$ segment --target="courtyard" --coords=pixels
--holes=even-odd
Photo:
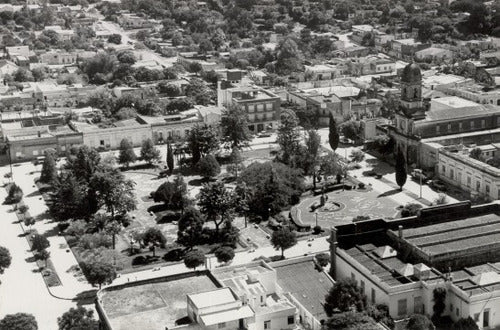
[[[366,216],[370,218],[385,218],[394,217],[400,212],[396,209],[400,204],[396,203],[393,199],[372,189],[359,190],[333,191],[324,195],[328,197],[324,206],[312,211],[311,206],[319,204],[321,196],[312,196],[304,198],[297,206],[301,211],[302,221],[314,227],[316,224],[316,211],[317,217],[318,225],[324,228],[351,223],[354,218],[358,216]]]

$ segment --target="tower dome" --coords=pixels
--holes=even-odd
[[[401,79],[402,82],[409,83],[420,83],[422,79],[421,72],[421,71],[418,65],[414,63],[411,63],[404,67],[402,74]]]

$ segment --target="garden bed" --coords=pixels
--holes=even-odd
[[[60,279],[52,262],[50,258],[46,261],[38,259],[36,253],[32,251],[35,260],[38,267],[42,274],[43,279],[48,287],[53,287],[62,285]],[[25,231],[25,230],[22,224],[20,225],[25,233],[25,236],[27,240],[31,251],[32,247],[32,239],[35,234],[37,234],[37,230]]]

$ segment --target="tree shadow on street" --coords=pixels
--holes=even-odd
[[[389,191],[388,191],[378,195],[377,198],[386,197],[397,194],[397,193],[402,192],[398,189],[394,189]]]
[[[89,305],[95,304],[94,303],[96,298],[96,294],[98,290],[99,289],[92,289],[90,290],[84,291],[77,294],[73,301],[76,301],[78,306]]]
[[[41,194],[39,190],[37,190],[25,196],[26,197],[30,197],[41,196]]]

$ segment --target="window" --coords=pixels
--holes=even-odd
[[[470,187],[471,185],[471,177],[467,177],[467,186]]]
[[[258,104],[257,107],[257,111],[263,111],[264,109],[264,104]]]
[[[461,121],[459,124],[459,131],[461,131],[463,127],[463,125]]]
[[[476,191],[480,191],[481,184],[478,180],[476,183]]]
[[[475,124],[474,121],[471,121],[470,124],[470,128],[473,129],[474,129]]]
[[[436,125],[436,133],[439,134],[440,132],[440,126],[438,125]]]
[[[475,322],[479,322],[479,318],[480,314],[479,313],[475,313],[474,316],[474,320]]]
[[[266,106],[266,110],[268,111],[273,110],[273,104],[271,103],[267,103]]]
[[[444,166],[443,164],[441,168],[442,170],[443,175],[444,174],[446,170],[445,164]]]
[[[452,131],[451,130],[451,124],[448,124],[447,127],[448,132]]]
[[[365,294],[365,282],[362,280],[360,280],[360,288],[362,293]]]
[[[33,156],[38,156],[39,152],[38,154],[38,150],[33,150]]]
[[[453,305],[451,302],[449,308],[450,308],[450,312],[453,312]]]
[[[351,278],[354,282],[356,279],[356,278],[354,274],[355,273],[351,273]]]
[[[255,106],[253,105],[247,105],[248,112],[254,112],[255,110]]]
[[[485,121],[483,118],[481,121],[481,127],[484,128],[485,128]]]
[[[104,140],[100,140],[100,145],[103,146],[105,145],[105,141]]]
[[[457,307],[455,311],[457,318],[459,315],[459,308]]]
[[[399,300],[398,301],[398,316],[402,316],[407,314],[407,300],[405,299],[401,299]]]
[[[264,329],[267,330],[271,328],[271,322],[269,319],[268,321],[264,321]]]
[[[485,186],[485,191],[488,195],[490,192],[490,187],[487,183]]]
[[[483,313],[483,328],[489,327],[489,319],[490,311],[489,309],[485,309]]]
[[[263,296],[260,296],[260,302],[263,303],[264,301],[264,300]]]
[[[418,296],[416,297],[414,297],[414,313],[419,314],[423,314],[423,308],[422,297]]]
[[[288,317],[288,325],[290,325],[295,323],[295,316],[293,315],[289,316]]]
[[[376,297],[376,293],[374,288],[372,288],[371,291],[371,302],[374,303],[375,303]]]
[[[224,322],[220,323],[218,323],[218,329],[222,329],[226,327],[226,323]]]
[[[450,169],[450,178],[453,179],[454,177],[454,170],[452,169]]]

